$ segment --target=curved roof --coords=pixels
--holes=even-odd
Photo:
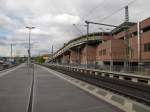
[[[87,37],[87,35],[83,35],[81,36],[71,40],[66,43],[58,50],[53,54],[56,54],[57,53],[64,48],[70,44],[81,39],[83,39]],[[103,36],[103,35],[107,37],[105,38],[105,37],[101,39],[104,39],[105,40],[106,39],[109,34],[110,36],[110,33],[108,32],[95,32],[93,33],[89,33],[88,37],[99,36]]]
[[[106,35],[104,36],[109,35],[109,32],[95,32],[93,33],[89,33],[88,37],[89,35],[89,37],[94,36],[99,36]],[[80,39],[85,38],[87,37],[87,33],[86,35],[83,35],[74,39],[70,40],[67,44],[71,43],[72,42]]]

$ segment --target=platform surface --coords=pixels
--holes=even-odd
[[[110,104],[98,99],[97,98],[69,83],[64,80],[61,79],[49,72],[39,67],[35,66],[34,82],[33,95],[33,99],[32,103],[33,107],[33,112],[123,112],[118,109]],[[25,65],[7,74],[0,77],[0,112],[27,112],[29,102],[30,94],[30,90],[32,82],[32,72],[29,73],[27,68]]]

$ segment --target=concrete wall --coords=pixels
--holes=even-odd
[[[69,64],[70,62],[70,55],[68,53],[67,55],[63,55],[64,62],[65,64]]]
[[[77,59],[78,55],[78,52],[75,50],[71,50],[70,57],[70,64],[74,64],[78,63],[78,57]]]
[[[88,45],[88,64],[95,64],[96,58],[96,47],[94,46]],[[85,45],[84,48],[81,49],[81,57],[80,55],[81,59],[81,64],[86,64],[87,62],[87,52],[86,54],[87,50],[86,51],[87,47]]]

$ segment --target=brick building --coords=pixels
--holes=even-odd
[[[112,61],[117,64],[118,63],[123,64],[125,60],[126,56],[126,46],[124,38],[125,38],[125,32],[122,27],[124,26],[122,25],[120,25],[120,26],[113,30],[112,33],[113,35],[113,39],[111,39],[99,45],[96,52],[97,52],[97,59],[95,59],[99,62],[100,61],[104,63],[104,64],[107,63],[107,64],[111,61]],[[140,22],[140,58],[140,60],[141,62],[147,64],[145,63],[150,63],[150,18],[148,18]],[[136,23],[131,23],[129,28],[128,35],[128,44],[129,50],[128,59],[129,63],[134,64],[132,65],[137,65],[139,61],[138,52],[138,37],[137,32],[138,32],[137,28],[138,28]]]
[[[138,30],[137,23],[128,23],[128,35],[127,33],[128,41],[128,46],[126,46],[125,41],[125,32],[124,27],[125,23],[122,24],[117,27],[110,32],[103,32],[90,34],[88,39],[88,43],[87,45],[86,35],[75,39],[70,41],[64,46],[54,54],[54,61],[57,62],[63,63],[64,62],[68,64],[87,64],[108,65],[112,64],[115,65],[123,65],[125,61],[126,60],[133,65],[137,65],[139,61],[145,64],[146,64],[150,63],[150,18],[148,18],[140,22],[140,44],[138,44]],[[128,48],[128,56],[126,52]],[[139,54],[138,50],[139,51],[141,52]]]

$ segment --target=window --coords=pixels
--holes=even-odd
[[[99,51],[99,56],[101,56],[102,55],[102,51]]]
[[[124,40],[124,36],[123,36],[118,39],[123,40]]]
[[[134,34],[132,35],[137,36],[137,31],[132,33]]]
[[[106,49],[103,50],[103,55],[106,55]]]
[[[150,43],[145,43],[144,46],[144,52],[149,52],[150,50]]]
[[[143,32],[146,32],[150,30],[150,26],[143,28]]]
[[[105,55],[106,55],[106,49],[102,49],[104,50],[100,50],[99,53],[100,56]]]

